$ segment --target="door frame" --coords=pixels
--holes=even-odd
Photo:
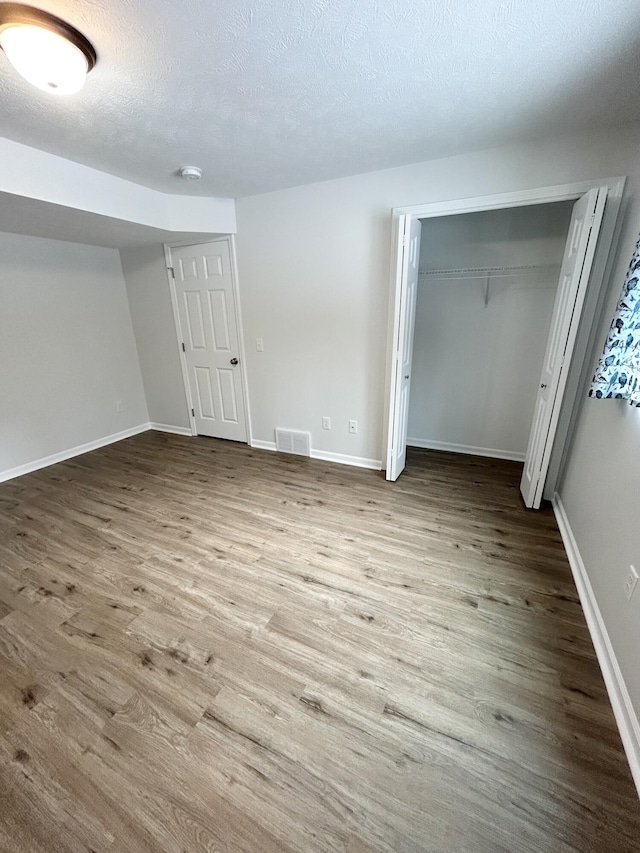
[[[576,200],[591,189],[606,186],[608,192],[605,210],[586,296],[580,316],[580,325],[561,405],[560,415],[544,490],[543,497],[551,499],[555,493],[564,465],[570,437],[577,417],[580,392],[589,379],[594,339],[614,261],[612,247],[616,245],[621,225],[620,213],[626,177],[609,178],[569,183],[475,197],[446,200],[392,208],[391,214],[392,235],[384,400],[382,457],[386,468],[391,451],[394,385],[393,381],[394,349],[400,317],[400,288],[397,273],[399,250],[396,233],[398,216],[407,215],[423,220],[431,218]]]
[[[176,345],[180,362],[188,417],[192,436],[197,435],[195,419],[193,412],[194,408],[188,376],[188,372],[185,353],[182,348],[183,335],[180,323],[177,296],[173,272],[171,249],[192,246],[199,246],[219,242],[224,242],[228,244],[231,262],[230,267],[235,308],[242,379],[242,392],[245,410],[247,437],[247,443],[250,447],[253,441],[248,388],[248,377],[238,277],[237,259],[234,234],[219,236],[214,236],[209,240],[165,243],[163,244],[175,330],[176,334]]]

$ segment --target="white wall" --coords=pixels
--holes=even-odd
[[[0,478],[12,469],[31,465],[45,458],[149,422],[118,251],[56,241],[0,233]],[[117,400],[123,401],[123,412],[116,412]]]
[[[538,265],[546,269],[524,274],[493,278],[488,285],[488,302],[485,306],[485,279],[451,278],[421,274],[418,289],[407,442],[412,445],[485,454],[523,460],[526,451],[561,262],[573,203],[560,203],[423,220],[420,271]]]
[[[640,668],[638,664],[640,644],[640,587],[631,602],[626,601],[623,585],[631,563],[640,571],[640,410],[621,401],[585,399],[574,437],[568,462],[559,492],[597,600],[603,615],[636,712],[640,717]],[[640,156],[638,156],[633,191],[630,196],[611,286],[595,349],[597,357],[600,353],[617,303],[640,226]]]
[[[574,201],[568,201],[493,210],[450,216],[441,216],[422,220],[422,230],[419,269],[424,270],[500,266],[525,266],[561,263]]]
[[[628,175],[626,217],[607,309],[613,309],[640,223],[640,126],[630,125],[585,135],[481,152],[241,199],[237,202],[240,290],[244,316],[254,437],[273,441],[273,428],[279,425],[312,430],[314,447],[352,455],[381,459],[384,376],[390,258],[390,212],[392,207],[540,187],[573,181]],[[585,399],[560,493],[635,708],[640,713],[640,669],[637,664],[640,641],[640,593],[630,605],[624,597],[623,580],[630,562],[640,563],[640,525],[637,520],[640,490],[640,416],[617,402]],[[347,433],[348,418],[357,418],[361,429],[356,436]],[[332,416],[333,431],[320,430],[321,416]],[[603,343],[610,316],[602,318],[598,344]],[[264,353],[255,352],[255,337],[264,337]]]
[[[481,152],[300,187],[237,200],[239,275],[246,338],[253,433],[258,440],[272,441],[274,427],[281,426],[311,430],[316,449],[380,460],[390,261],[390,216],[392,207],[532,188],[632,171],[634,139],[632,130]],[[321,430],[322,415],[332,416],[331,432]],[[348,434],[348,419],[359,421],[359,434]],[[255,352],[255,337],[264,338],[264,353]]]
[[[146,225],[169,232],[236,233],[235,207],[233,199],[174,195],[163,193],[8,139],[0,138],[0,193],[20,199],[34,199],[119,220]],[[177,179],[176,188],[181,187]]]
[[[170,295],[163,245],[157,245],[121,250],[121,259],[150,419],[152,423],[189,430],[189,422]]]

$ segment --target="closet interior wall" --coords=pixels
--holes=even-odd
[[[423,220],[408,428],[408,445],[524,460],[573,202],[561,202]]]

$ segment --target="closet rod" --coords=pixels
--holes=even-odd
[[[545,273],[558,272],[560,268],[559,264],[552,265],[532,265],[524,266],[472,268],[446,269],[431,270],[427,269],[419,270],[419,275],[425,277],[431,277],[451,279],[486,279],[488,275],[492,278],[519,276],[545,272]]]

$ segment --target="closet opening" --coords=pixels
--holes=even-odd
[[[421,237],[406,445],[521,461],[525,459],[573,203],[566,202],[481,212],[421,220]]]
[[[515,460],[523,463],[521,490],[526,505],[535,508],[554,494],[595,315],[598,307],[624,179],[555,193],[556,197],[502,204],[466,203],[461,211],[438,211],[438,205],[415,206],[406,213],[394,211],[397,228],[395,286],[389,357],[389,397],[386,478],[393,481],[403,471],[407,446]]]

